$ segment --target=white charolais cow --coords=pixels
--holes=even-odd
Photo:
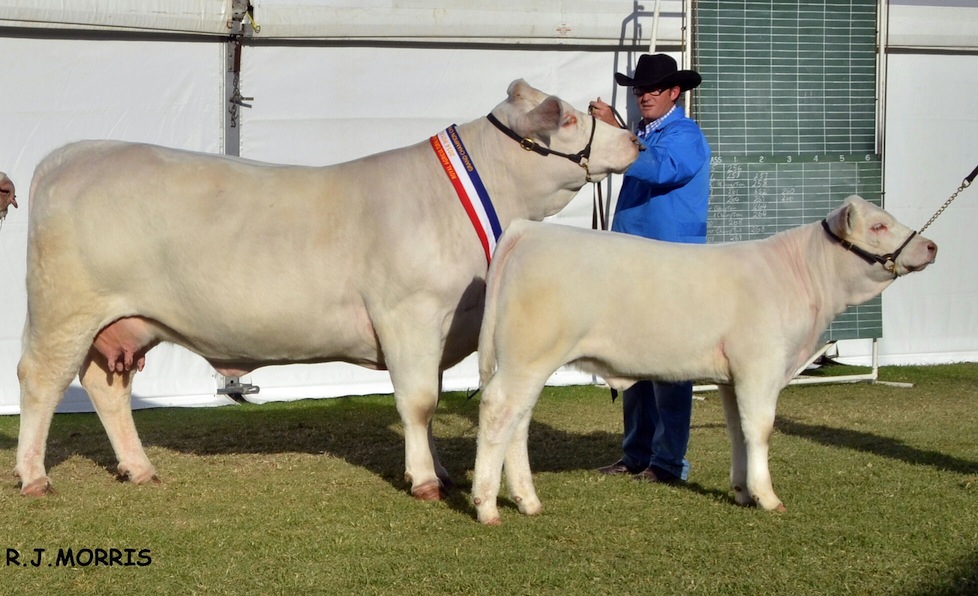
[[[533,486],[527,451],[527,434],[532,408],[548,376],[567,362],[604,378],[613,389],[625,389],[641,378],[668,381],[707,379],[718,382],[732,446],[731,482],[737,503],[776,511],[784,508],[773,489],[768,466],[768,448],[779,392],[813,353],[824,330],[845,309],[879,295],[898,276],[922,269],[934,261],[938,247],[872,204],[853,196],[821,222],[798,227],[762,240],[720,245],[671,244],[626,235],[518,221],[505,232],[487,277],[485,316],[478,347],[483,390],[472,495],[480,522],[500,523],[496,502],[504,466],[509,492],[523,514],[537,514],[542,508]]]
[[[93,401],[119,461],[119,473],[138,484],[157,479],[137,435],[130,409],[131,376],[145,365],[145,352],[159,342],[173,342],[199,354],[225,375],[240,375],[263,365],[340,361],[389,370],[405,435],[405,475],[416,498],[437,500],[451,483],[432,442],[430,423],[438,402],[441,372],[475,350],[482,316],[487,255],[474,226],[476,207],[464,207],[455,188],[462,170],[473,165],[498,218],[488,234],[517,218],[541,219],[562,209],[587,181],[626,170],[639,151],[632,133],[606,125],[517,79],[489,116],[459,126],[415,145],[332,166],[304,167],[267,164],[138,144],[103,141],[75,143],[55,151],[37,167],[31,190],[27,267],[28,314],[18,372],[21,388],[21,422],[16,469],[24,494],[44,494],[50,487],[43,459],[53,411],[76,373]],[[445,168],[450,153],[457,169]]]
[[[6,217],[9,206],[18,207],[16,196],[15,187],[13,183],[4,172],[0,172],[0,223]]]

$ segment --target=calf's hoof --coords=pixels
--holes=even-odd
[[[136,485],[157,484],[163,483],[158,476],[154,468],[151,467],[138,471],[131,469],[127,466],[120,464],[118,468],[118,477],[120,481],[128,481]]]
[[[476,508],[477,518],[480,523],[489,526],[497,526],[501,525],[501,518],[494,502],[490,502],[477,497],[472,500]]]
[[[26,484],[22,485],[20,493],[22,496],[41,497],[48,495],[55,494],[55,492],[48,478],[45,477]]]
[[[537,497],[525,498],[518,496],[513,496],[513,499],[516,504],[519,511],[524,514],[532,516],[541,514],[543,510],[541,503]]]

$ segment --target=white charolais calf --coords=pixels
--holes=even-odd
[[[562,209],[588,181],[626,170],[639,151],[632,133],[606,125],[517,79],[489,116],[447,130],[415,145],[332,166],[306,167],[267,164],[146,145],[105,141],[82,142],[57,149],[37,167],[31,190],[27,258],[28,312],[18,373],[21,389],[21,422],[16,469],[24,494],[45,494],[50,486],[44,464],[45,446],[53,412],[76,373],[93,401],[119,461],[119,472],[138,484],[157,478],[137,435],[129,404],[133,373],[145,366],[145,353],[158,342],[174,342],[202,356],[224,375],[240,375],[263,365],[340,361],[389,370],[405,435],[405,475],[416,498],[435,499],[451,484],[434,447],[430,425],[439,397],[441,372],[475,351],[482,316],[487,257],[495,232],[516,218],[541,219]],[[477,187],[481,183],[498,219],[475,231],[488,216]],[[456,186],[464,187],[462,169],[470,202],[464,207]]]
[[[18,207],[16,196],[15,187],[13,183],[5,173],[0,172],[0,223],[6,217],[9,206]]]
[[[823,331],[845,309],[879,295],[898,276],[922,269],[934,261],[938,247],[872,204],[854,196],[820,222],[792,229],[762,240],[720,245],[671,244],[620,234],[517,221],[505,233],[489,271],[485,315],[478,348],[483,391],[472,494],[480,522],[500,523],[496,502],[504,466],[510,494],[523,513],[534,514],[542,509],[532,483],[527,451],[527,434],[532,408],[547,378],[559,367],[568,363],[603,377],[612,388],[623,389],[642,379],[669,381],[708,379],[718,382],[732,446],[731,481],[737,503],[776,511],[784,508],[773,489],[768,466],[768,448],[779,392],[812,354]]]

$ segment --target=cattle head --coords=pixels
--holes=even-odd
[[[639,148],[635,135],[628,131],[607,124],[575,109],[566,102],[555,96],[548,95],[532,87],[519,78],[508,87],[508,99],[493,110],[492,115],[503,125],[511,130],[524,148],[545,155],[550,159],[566,161],[565,167],[577,167],[579,176],[573,177],[565,188],[576,191],[589,182],[598,182],[611,173],[623,173],[637,157]]]
[[[853,195],[846,199],[842,206],[828,214],[823,224],[827,232],[842,246],[879,271],[870,275],[881,281],[888,281],[905,274],[923,269],[935,260],[937,252],[936,244],[900,223],[887,212],[857,196]]]
[[[14,185],[4,172],[0,172],[0,222],[6,217],[9,206],[18,207],[16,198]]]

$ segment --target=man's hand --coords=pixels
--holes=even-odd
[[[612,109],[610,105],[602,101],[599,96],[595,101],[590,102],[588,112],[596,118],[611,125],[619,128],[621,127],[615,118]]]

